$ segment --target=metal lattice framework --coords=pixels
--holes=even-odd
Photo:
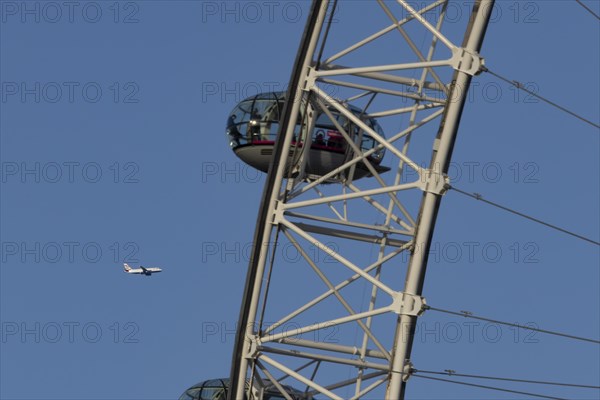
[[[448,0],[438,0],[416,10],[406,0],[398,0],[395,5],[380,1],[363,4],[366,13],[380,12],[386,23],[368,37],[345,41],[349,44],[326,58],[332,36],[344,38],[344,20],[332,24],[336,4],[314,0],[292,75],[259,216],[240,317],[231,375],[231,398],[242,398],[246,380],[270,380],[288,400],[292,398],[282,385],[305,386],[308,397],[359,398],[378,393],[377,397],[403,398],[405,383],[411,372],[410,356],[416,320],[426,307],[422,292],[428,253],[440,201],[448,186],[447,171],[470,79],[481,71],[483,60],[479,53],[494,0],[476,0],[460,46],[441,32]],[[310,138],[318,114],[328,116],[346,142],[344,163],[322,176],[305,174]],[[382,120],[389,129],[385,138],[368,123],[366,117]],[[389,170],[381,167],[372,155],[383,150]],[[375,140],[375,146],[366,152],[361,146],[365,137]],[[397,42],[398,52],[382,54],[377,45],[388,49]],[[412,155],[412,148],[431,157],[429,161]],[[352,104],[363,112],[360,116],[348,106]],[[416,36],[426,45],[418,47]]]

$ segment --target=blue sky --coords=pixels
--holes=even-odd
[[[235,325],[264,177],[237,160],[223,135],[227,115],[239,100],[263,90],[285,90],[309,5],[305,2],[100,1],[96,2],[0,2],[0,93],[1,219],[0,318],[2,325],[0,360],[0,398],[9,399],[173,399],[194,382],[228,375]],[[451,192],[443,201],[434,239],[440,252],[432,257],[424,292],[430,304],[453,310],[470,310],[477,314],[598,339],[600,335],[600,263],[598,247],[517,218]],[[484,74],[477,79],[464,113],[453,161],[456,186],[598,240],[600,236],[599,131]],[[500,2],[490,25],[482,53],[490,70],[531,85],[541,94],[598,123],[600,98],[599,22],[574,1]],[[465,325],[463,320],[431,313],[425,314],[412,358],[418,368],[599,385],[600,351],[597,345],[502,328],[498,338],[494,327]],[[459,398],[520,398],[487,391],[413,379],[408,393],[418,399]],[[148,278],[123,274],[121,262],[164,267],[164,273]],[[597,393],[521,386],[522,390],[580,399],[594,398]],[[339,22],[365,20],[360,7],[340,7]],[[462,3],[455,8],[453,30],[464,22],[469,8]],[[598,1],[586,1],[588,5],[600,13]],[[451,329],[458,329],[462,336],[454,341]]]

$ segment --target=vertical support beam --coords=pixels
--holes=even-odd
[[[267,253],[269,249],[265,244],[269,242],[273,227],[271,223],[276,203],[279,198],[289,151],[297,118],[302,102],[304,86],[306,82],[308,69],[312,63],[314,54],[328,6],[328,0],[313,0],[307,22],[296,58],[287,92],[285,105],[275,145],[274,154],[270,165],[266,183],[264,189],[253,242],[253,247],[250,259],[238,322],[231,366],[229,400],[244,399],[245,382],[250,362],[248,358],[251,345],[251,338],[256,334],[255,327],[265,268],[268,257]]]
[[[466,99],[472,75],[456,70],[451,85],[450,100],[440,126],[434,147],[430,168],[440,173],[447,174],[462,112]],[[421,296],[424,282],[429,252],[437,215],[441,201],[441,194],[425,192],[422,201],[417,226],[415,241],[417,248],[412,254],[409,263],[405,284],[405,293]],[[386,395],[386,399],[404,399],[407,375],[412,347],[416,325],[417,316],[399,315],[391,366],[391,373]],[[469,51],[479,53],[495,0],[476,0],[462,46]]]

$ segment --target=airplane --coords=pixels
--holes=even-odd
[[[151,276],[153,272],[154,273],[162,272],[162,268],[156,268],[158,267],[146,268],[142,266],[139,267],[141,268],[133,269],[126,263],[124,263],[124,272],[131,274],[143,274],[147,276]]]

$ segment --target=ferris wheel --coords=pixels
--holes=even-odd
[[[479,55],[494,0],[476,1],[461,45],[441,32],[447,1],[436,1],[418,10],[401,0],[397,10],[380,1],[368,7],[381,7],[390,20],[370,37],[348,42],[346,48],[326,58],[327,36],[345,34],[332,25],[336,5],[324,0],[313,2],[287,93],[264,93],[239,103],[227,123],[232,150],[245,162],[268,173],[240,315],[231,375],[231,398],[243,398],[248,381],[269,381],[286,398],[294,398],[283,387],[279,375],[310,388],[306,395],[342,399],[336,390],[353,386],[353,398],[360,398],[379,387],[385,387],[385,398],[402,398],[406,382],[411,374],[411,344],[417,318],[427,307],[422,293],[427,257],[439,204],[449,185],[447,170],[471,78],[484,68],[483,57]],[[365,50],[373,55],[380,41],[390,40],[390,32],[403,41],[395,57],[354,57]],[[411,157],[410,141],[429,141],[433,154],[427,167]],[[292,246],[303,262],[291,263],[278,256],[276,247]],[[397,119],[396,131],[384,133],[377,119]],[[423,54],[413,40],[414,35],[425,35],[429,50]],[[368,306],[357,304],[356,288],[370,292]],[[375,251],[377,256],[369,263],[362,255]],[[335,344],[326,338],[334,332],[341,334]],[[402,252],[410,252],[408,263],[399,261]],[[354,367],[355,374],[348,376],[348,366]],[[381,166],[384,156],[389,167]]]
[[[229,380],[207,381],[194,389],[233,399],[254,398],[300,399],[323,398],[369,398],[404,399],[408,380],[420,371],[412,353],[418,317],[429,310],[446,311],[428,303],[424,295],[425,276],[440,202],[448,191],[454,189],[448,173],[462,113],[472,79],[486,70],[482,47],[495,0],[476,0],[464,25],[443,30],[449,0],[437,0],[418,5],[404,0],[391,4],[380,0],[363,5],[365,12],[375,7],[388,18],[368,36],[358,38],[351,23],[336,23],[337,1],[313,0],[287,92],[264,92],[241,101],[232,111],[225,127],[230,148],[243,162],[267,174],[241,306]],[[333,49],[329,45],[333,37],[345,46]],[[454,314],[471,317],[471,313],[461,311]]]

